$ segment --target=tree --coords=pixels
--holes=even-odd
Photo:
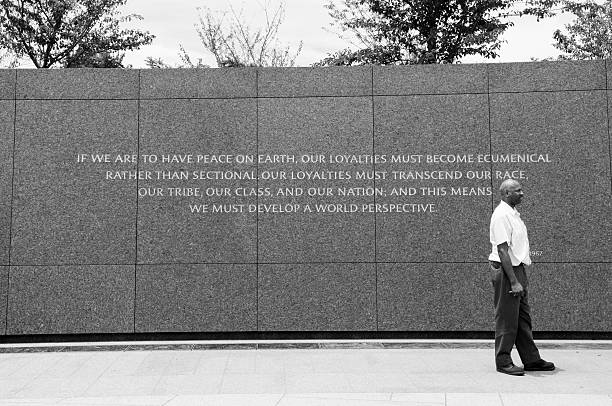
[[[602,4],[598,4],[594,2],[581,3],[574,1],[565,1],[564,9],[575,14],[576,18],[572,23],[565,26],[567,33],[564,33],[560,30],[556,30],[553,37],[556,41],[555,47],[561,50],[564,54],[559,56],[559,59],[572,59],[579,60],[602,59],[612,58],[612,0],[607,0]]]
[[[57,65],[68,67],[92,66],[97,67],[121,67],[123,55],[120,51],[133,50],[150,43],[154,37],[147,32],[129,29],[120,29],[119,23],[141,17],[136,15],[120,16],[116,8],[125,4],[128,0],[0,0],[0,47],[4,47],[19,56],[27,56],[37,68],[47,68]]]
[[[194,63],[182,45],[180,47],[179,59],[180,58],[182,62],[174,66],[167,63],[161,58],[147,57],[145,63],[149,68],[154,69],[181,68],[208,68],[211,66],[204,64],[202,58],[198,58]]]
[[[91,67],[96,68],[124,68],[123,61],[125,54],[123,53],[100,52],[96,52],[93,50],[87,50],[80,55],[77,59],[71,60],[68,64],[64,63],[64,67],[71,68]]]
[[[343,5],[339,6],[332,0],[327,5],[330,15],[342,32],[350,34],[353,39],[352,43],[358,50],[345,49],[329,55],[314,66],[373,64],[410,64],[453,63],[467,55],[479,55],[489,58],[495,58],[502,42],[499,36],[512,24],[504,18],[514,15],[532,14],[540,18],[551,15],[551,7],[559,0],[523,0],[524,8],[517,9],[513,0],[342,0]]]
[[[301,51],[302,43],[300,43],[297,50],[293,51],[290,46],[282,46],[278,39],[278,31],[284,19],[285,9],[281,2],[275,12],[270,12],[266,6],[262,7],[265,19],[264,25],[258,29],[251,28],[244,18],[241,12],[236,12],[231,6],[229,12],[217,13],[208,8],[199,9],[200,13],[199,22],[196,26],[196,30],[205,49],[213,54],[218,67],[263,66],[294,66],[295,60]],[[201,59],[194,62],[182,47],[180,55],[185,67],[199,67],[204,66]]]
[[[4,50],[0,50],[0,67],[4,67],[12,69],[16,67],[18,65],[18,61],[16,57],[9,52],[8,52]]]

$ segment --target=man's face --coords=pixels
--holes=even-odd
[[[508,202],[511,206],[515,206],[521,203],[524,195],[522,190],[522,186],[517,182],[509,187],[507,191]]]

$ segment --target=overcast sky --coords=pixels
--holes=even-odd
[[[243,0],[129,0],[122,10],[124,14],[136,13],[141,15],[145,20],[133,22],[133,26],[149,31],[156,36],[152,44],[137,51],[127,53],[123,63],[131,64],[135,68],[144,68],[146,56],[159,57],[172,64],[178,62],[179,43],[183,45],[191,56],[204,58],[205,63],[215,67],[214,60],[202,47],[194,27],[198,20],[198,7],[207,7],[218,11],[228,10],[231,5],[236,11],[242,10],[244,14],[255,26],[262,15],[262,3],[267,1],[270,9],[275,9],[280,0],[251,0],[247,2]],[[299,66],[308,66],[336,50],[348,47],[348,43],[329,31],[332,20],[323,6],[328,0],[285,0],[286,15],[278,36],[284,44],[296,46],[303,40],[303,49],[295,63]],[[499,58],[487,62],[500,62],[529,61],[533,56],[540,59],[558,55],[558,51],[552,46],[553,40],[552,35],[556,28],[561,28],[572,20],[572,15],[563,15],[539,22],[533,17],[515,18],[515,24],[502,37],[508,42],[502,45]],[[482,57],[472,57],[463,59],[463,63],[486,62]]]

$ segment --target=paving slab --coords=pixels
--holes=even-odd
[[[493,349],[487,345],[482,348],[466,348],[465,342],[455,348],[449,348],[450,343],[439,343],[437,349],[431,342],[429,348],[384,348],[381,343],[331,343],[320,343],[314,348],[296,348],[292,345],[258,348],[259,343],[249,343],[251,349],[238,349],[243,343],[226,344],[224,349],[204,349],[196,343],[173,345],[130,346],[105,343],[106,347],[92,344],[89,352],[86,344],[81,343],[78,351],[69,351],[71,344],[57,345],[58,351],[30,352],[0,352],[0,405],[153,405],[255,405],[270,406],[321,405],[380,406],[384,405],[501,406],[511,404],[548,406],[585,404],[599,406],[612,406],[612,342],[598,341],[569,344],[557,343],[541,343],[542,355],[557,364],[558,368],[551,372],[531,372],[522,377],[514,377],[496,373],[493,362]],[[515,355],[515,363],[521,363]]]

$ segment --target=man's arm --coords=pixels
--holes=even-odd
[[[523,295],[524,291],[523,287],[518,280],[515,275],[510,257],[508,251],[508,242],[501,243],[497,247],[499,256],[502,266],[504,272],[508,278],[510,282],[512,291],[508,292],[516,296]]]

